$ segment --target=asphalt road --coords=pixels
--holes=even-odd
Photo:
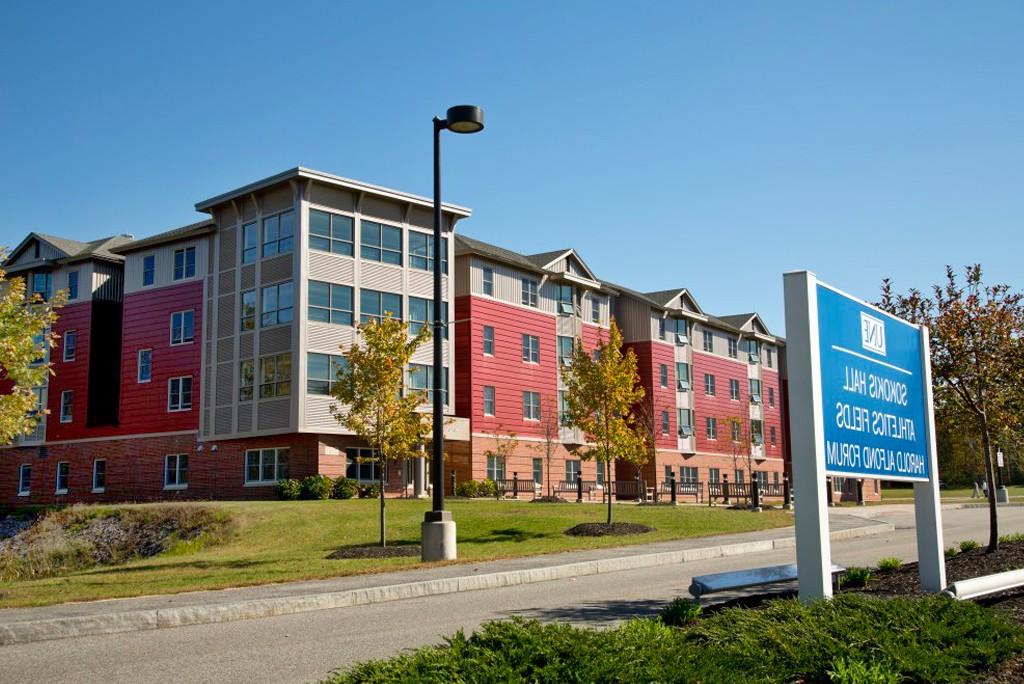
[[[687,592],[691,575],[794,561],[794,549],[784,550],[496,589],[244,621],[102,636],[94,636],[0,647],[0,682],[32,683],[99,682],[106,684],[164,682],[312,682],[326,677],[330,670],[369,658],[389,656],[400,650],[438,642],[457,629],[472,630],[484,621],[518,615],[599,627],[634,615],[653,615],[668,601]],[[833,561],[845,565],[872,565],[881,557],[896,556],[906,561],[917,559],[912,511],[910,506],[868,508],[872,518],[894,522],[896,533],[833,543]],[[945,545],[967,539],[987,540],[987,511],[982,509],[943,511]],[[1001,510],[1001,530],[1005,533],[1024,532],[1024,507]]]

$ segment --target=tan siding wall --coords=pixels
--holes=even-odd
[[[204,236],[197,239],[161,245],[151,250],[142,250],[127,254],[125,262],[125,294],[201,279],[207,275],[205,269],[209,261],[210,238]],[[175,250],[190,247],[196,247],[196,277],[177,281],[173,281],[173,256]],[[142,286],[143,264],[144,257],[151,254],[155,256],[154,284],[146,287]]]

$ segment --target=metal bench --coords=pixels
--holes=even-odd
[[[699,601],[702,596],[709,594],[725,591],[735,590],[796,580],[798,576],[796,563],[743,570],[717,573],[693,577],[689,590],[690,594]],[[844,567],[833,564],[830,569],[833,577],[837,574],[846,571]]]
[[[677,497],[682,496],[693,496],[695,503],[703,503],[703,483],[696,481],[676,481],[676,489]],[[659,495],[663,500],[671,496],[671,480],[666,480],[662,482],[659,491]]]
[[[611,486],[607,493],[612,496],[617,497],[632,498],[638,501],[646,500],[646,482],[638,479],[632,479],[630,480],[618,480],[612,481]]]
[[[512,498],[519,498],[519,494],[531,494],[535,496],[540,486],[531,479],[519,479],[515,473],[513,478],[499,479],[495,480],[496,490],[496,498],[501,499],[510,494]]]
[[[717,499],[727,504],[737,502],[749,502],[751,494],[749,484],[745,483],[736,483],[725,481],[719,482],[708,482],[708,501],[710,507]]]
[[[589,501],[592,498],[593,492],[598,489],[598,484],[596,480],[591,481],[583,480],[565,480],[558,481],[554,491],[555,494],[564,493],[569,493],[577,496],[577,499],[581,499],[584,493],[587,497]]]

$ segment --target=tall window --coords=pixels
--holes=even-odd
[[[293,251],[294,228],[293,221],[293,211],[289,210],[277,215],[263,218],[263,237],[262,254],[264,258]]]
[[[417,334],[423,326],[433,322],[433,300],[419,298],[410,296],[408,317],[410,333]],[[448,307],[447,302],[441,301],[442,313],[442,327],[444,339],[448,339],[448,328],[447,324],[448,316]]]
[[[603,299],[595,295],[591,297],[591,319],[592,323],[599,324],[601,321],[601,306]]]
[[[150,382],[153,378],[153,349],[138,349],[138,371],[136,375],[138,382]]]
[[[777,445],[777,435],[775,426],[770,426],[769,431],[770,441],[770,445],[774,447]]]
[[[187,488],[188,482],[188,454],[172,454],[165,456],[164,481],[164,489],[183,489]]]
[[[567,366],[571,364],[572,360],[574,341],[572,337],[568,336],[558,336],[558,358],[560,363]]]
[[[677,410],[677,417],[679,426],[678,433],[680,437],[689,437],[693,435],[693,409],[681,408]]]
[[[682,362],[678,362],[676,365],[677,390],[688,390],[690,387],[691,378],[690,377],[690,367],[688,363]]]
[[[770,347],[766,347],[765,351],[766,357],[766,366],[770,368],[773,367],[774,359],[773,360],[774,354],[774,350]]]
[[[409,255],[408,266],[412,268],[433,272],[434,266],[434,240],[432,235],[409,230],[408,236],[409,242]],[[448,238],[441,237],[442,246],[441,267],[443,273],[448,274]]]
[[[534,483],[539,486],[543,484],[543,459],[539,458],[532,458],[532,474]]]
[[[775,396],[774,387],[768,387],[768,403],[769,407],[774,408],[775,406]]]
[[[668,387],[669,381],[668,366],[665,364],[660,364],[659,369],[659,378],[661,387]]]
[[[564,284],[558,284],[557,289],[558,314],[570,315],[575,312],[574,298],[574,293],[572,285]]]
[[[716,392],[715,391],[715,376],[711,374],[704,374],[705,390],[705,394],[709,396],[714,396]]]
[[[713,352],[713,344],[714,336],[711,330],[703,330],[703,350],[706,352]]]
[[[353,447],[346,449],[347,463],[346,477],[363,482],[375,482],[380,480],[380,469],[377,454],[374,450],[367,448],[359,448]]]
[[[73,390],[64,390],[61,394],[60,423],[71,423],[73,418]]]
[[[360,306],[361,312],[360,319],[361,323],[366,323],[372,320],[382,321],[388,312],[395,318],[402,319],[402,296],[398,294],[362,289],[360,293]]]
[[[290,323],[293,319],[293,283],[290,281],[274,285],[263,287],[261,293],[261,327],[267,327]]]
[[[730,400],[740,400],[740,383],[738,379],[729,379],[730,389]]]
[[[353,290],[351,286],[315,281],[308,281],[309,301],[308,316],[310,321],[314,321],[340,325],[353,325]]]
[[[661,412],[661,431],[662,435],[669,435],[670,431],[670,418],[668,410]]]
[[[95,459],[93,462],[92,487],[92,493],[101,493],[105,491],[106,473],[106,459]]]
[[[431,365],[419,364],[410,364],[408,372],[408,380],[407,382],[409,389],[416,391],[422,391],[426,392],[425,400],[429,403],[433,403],[433,368]],[[444,404],[448,404],[448,368],[444,367],[442,377],[442,399]]]
[[[494,416],[496,408],[495,405],[495,386],[483,386],[483,414],[489,416]]]
[[[558,414],[559,424],[565,426],[569,426],[569,414],[568,409],[567,394],[565,390],[557,390]]]
[[[706,417],[706,435],[707,439],[712,440],[717,440],[717,418],[711,417]]]
[[[386,225],[375,222],[362,220],[361,225],[361,255],[363,259],[398,265],[402,265],[402,232],[401,228]]]
[[[721,481],[721,474],[719,468],[709,468],[709,482],[713,483],[717,483]]]
[[[142,285],[145,286],[153,285],[155,281],[155,255],[150,254],[143,257],[142,281]]]
[[[672,336],[672,341],[678,345],[684,345],[688,343],[688,325],[686,320],[673,318],[668,320],[667,326]]]
[[[186,310],[172,313],[171,320],[171,334],[170,345],[178,345],[192,343],[194,339],[194,310]]]
[[[573,485],[576,481],[577,477],[581,475],[581,462],[577,459],[565,459],[565,480]]]
[[[241,302],[240,311],[240,331],[250,331],[255,329],[256,317],[256,308],[257,302],[255,289],[241,292],[240,297]]]
[[[34,273],[32,276],[32,294],[37,294],[45,300],[49,300],[51,296],[52,282],[52,277],[50,273]]]
[[[728,338],[727,342],[728,346],[728,356],[731,358],[737,358],[738,354],[738,344],[736,339],[732,338]]]
[[[291,353],[266,356],[260,359],[260,398],[284,397],[290,395],[291,375]]]
[[[524,277],[521,280],[521,303],[527,306],[534,307],[538,307],[538,290],[537,281]]]
[[[751,435],[751,440],[754,444],[759,445],[763,444],[763,422],[758,419],[752,419],[750,423]]]
[[[309,245],[311,249],[349,256],[354,255],[353,219],[346,216],[310,209],[309,214],[310,225],[309,230]]]
[[[502,457],[496,456],[492,454],[487,454],[487,478],[494,481],[505,479],[505,459]]]
[[[664,339],[666,332],[666,323],[664,317],[658,317],[658,339]]]
[[[526,334],[522,334],[522,360],[526,362],[539,363],[539,337]]]
[[[737,469],[734,471],[735,483],[738,484],[744,484],[745,480],[745,474],[743,470]]]
[[[748,351],[748,359],[750,363],[756,363],[759,359],[759,342],[755,339],[748,339],[747,343]]]
[[[482,334],[483,342],[483,353],[490,356],[494,356],[494,328],[491,326],[483,326]]]
[[[19,469],[18,496],[25,496],[30,495],[31,489],[31,482],[32,466],[29,464],[20,464]]]
[[[68,273],[68,297],[73,300],[78,298],[79,294],[79,272],[75,270]]]
[[[523,391],[523,416],[525,420],[540,420],[540,396],[539,392]]]
[[[183,411],[190,410],[192,406],[192,376],[181,376],[168,379],[168,411]]]
[[[255,365],[254,360],[250,359],[240,361],[239,380],[239,401],[246,401],[254,399],[255,372]]]
[[[758,404],[761,400],[761,380],[754,378],[750,378],[749,381],[751,397],[751,401]]]
[[[731,429],[731,438],[733,442],[740,442],[742,438],[742,425],[738,422],[734,421],[730,423]]]
[[[281,479],[287,479],[289,475],[289,461],[290,451],[287,447],[246,450],[245,484],[275,484]]]
[[[347,360],[344,356],[315,353],[308,353],[307,360],[307,393],[319,395],[331,395],[339,381],[339,375],[347,366]]]
[[[70,475],[70,462],[67,461],[57,462],[56,475],[56,494],[67,494],[69,489]]]
[[[196,266],[196,250],[194,246],[175,250],[173,260],[173,280],[180,280],[194,277]]]
[[[488,267],[482,267],[482,287],[484,295],[493,296],[494,292],[494,273],[492,268]]]
[[[242,264],[251,263],[257,260],[259,252],[259,237],[257,224],[255,221],[242,225]]]
[[[63,340],[63,361],[74,361],[76,357],[77,345],[77,331],[72,330],[65,332]]]

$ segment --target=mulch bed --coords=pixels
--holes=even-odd
[[[421,555],[421,547],[417,545],[381,546],[360,546],[339,548],[326,557],[330,559],[355,559],[378,558],[407,557],[417,557]]]
[[[600,523],[585,523],[577,525],[565,531],[565,535],[574,536],[597,537],[612,535],[617,536],[648,533],[656,529],[646,525],[634,523],[615,522],[610,524]]]
[[[571,503],[567,499],[560,497],[556,495],[548,496],[537,497],[532,500],[533,503]]]

